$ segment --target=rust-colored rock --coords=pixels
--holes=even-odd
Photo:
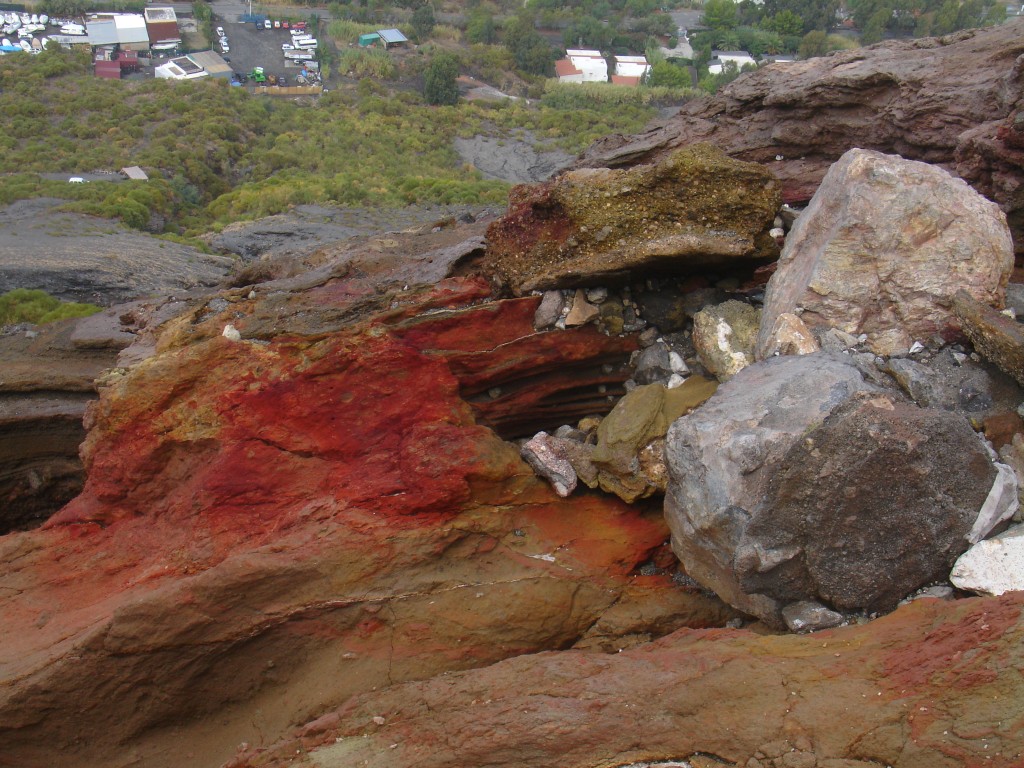
[[[543,382],[558,368],[603,371],[609,355],[629,356],[630,341],[604,337],[592,329],[536,335],[532,327],[536,298],[491,303],[486,283],[459,279],[430,288],[376,293],[363,278],[322,275],[261,285],[255,298],[245,288],[199,304],[168,324],[154,346],[160,352],[107,378],[82,451],[89,476],[82,494],[39,530],[0,538],[0,735],[4,760],[27,766],[60,762],[77,766],[218,766],[241,742],[260,743],[364,690],[535,651],[569,646],[584,636],[601,643],[591,627],[616,600],[626,608],[632,573],[669,535],[658,508],[631,507],[598,494],[561,501],[492,430],[478,423],[467,394],[533,377],[548,396],[533,412],[527,395],[511,408],[560,423],[558,386]],[[673,619],[651,614],[652,623],[634,622],[626,634],[663,634]],[[239,342],[220,336],[228,321],[239,330]],[[586,374],[553,373],[550,379],[586,381]],[[678,590],[664,578],[654,590]]]
[[[856,146],[945,166],[1001,206],[1008,216],[1018,256],[1024,252],[1024,153],[1013,136],[1021,106],[1021,88],[1024,66],[1019,58],[1024,51],[1024,20],[1017,19],[990,28],[970,30],[941,38],[894,41],[792,63],[770,65],[744,75],[711,97],[691,101],[662,125],[632,137],[612,136],[598,142],[577,161],[577,167],[617,167],[656,162],[682,146],[709,141],[739,159],[766,164],[779,180],[786,202],[809,201],[828,168],[846,151]]]
[[[495,768],[589,768],[700,757],[704,764],[764,768],[775,766],[958,768],[965,766],[1017,767],[1024,759],[1024,726],[1019,704],[1024,697],[1024,625],[1022,593],[955,601],[920,599],[875,622],[802,636],[762,636],[738,630],[679,631],[658,641],[611,656],[572,651],[511,659],[486,668],[356,696],[336,711],[308,724],[269,750],[245,750],[231,768],[280,768],[292,766],[391,768],[397,766],[428,768],[486,765]]]
[[[583,169],[565,174],[542,185],[515,187],[510,195],[508,214],[488,227],[488,253],[475,268],[494,275],[517,295],[532,290],[618,282],[639,271],[682,270],[776,256],[779,249],[767,234],[780,204],[778,185],[767,170],[755,164],[736,162],[709,145],[699,145],[666,155],[657,163],[627,170]]]

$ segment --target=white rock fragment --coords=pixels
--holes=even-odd
[[[222,336],[230,341],[241,341],[241,335],[234,325],[229,323],[223,328]]]
[[[1016,474],[1008,465],[998,462],[993,462],[997,472],[996,478],[973,526],[967,537],[968,543],[975,544],[982,540],[1000,523],[1011,518],[1019,509],[1018,488]]]
[[[681,386],[685,383],[686,379],[678,373],[673,373],[669,378],[666,384],[666,389],[673,389],[677,388]]]
[[[950,581],[958,588],[982,594],[998,596],[1010,591],[1024,590],[1024,525],[1017,525],[998,537],[977,543],[957,560],[950,575]]]
[[[918,341],[914,341],[911,345],[909,349],[909,354],[916,354],[922,352],[925,348],[923,344]]]
[[[685,375],[689,373],[689,369],[681,355],[677,352],[673,350],[669,350],[669,364],[670,368],[673,373]]]

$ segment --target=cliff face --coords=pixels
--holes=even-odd
[[[808,201],[830,165],[850,148],[871,149],[943,166],[968,181],[978,191],[998,203],[1007,214],[1019,256],[1024,250],[1024,153],[1021,88],[1024,77],[1024,19],[940,38],[890,42],[793,63],[773,64],[740,77],[712,98],[694,100],[661,126],[632,137],[611,136],[594,144],[577,162],[577,167],[615,167],[655,161],[680,147],[699,142],[711,142],[738,159],[764,163],[781,182],[784,200],[795,204]]]

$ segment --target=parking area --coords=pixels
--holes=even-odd
[[[228,39],[230,50],[225,56],[235,72],[248,74],[256,67],[263,67],[265,75],[285,76],[289,85],[295,84],[295,78],[302,68],[301,63],[286,61],[281,45],[291,42],[292,38],[290,31],[286,29],[258,29],[254,23],[230,22],[215,18],[215,25],[222,27]]]

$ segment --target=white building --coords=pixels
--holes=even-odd
[[[750,54],[744,51],[712,51],[712,58],[708,63],[708,72],[714,75],[721,74],[725,64],[731,62],[736,64],[737,69],[741,70],[745,65],[752,65],[756,66],[756,61],[752,58]]]
[[[209,75],[202,67],[187,56],[182,56],[168,61],[164,64],[154,68],[154,77],[162,79],[185,80],[202,78]]]
[[[556,62],[556,75],[561,82],[608,82],[608,67],[607,62],[599,51],[572,49],[568,49],[566,58]]]
[[[631,56],[623,55],[615,57],[615,75],[621,77],[632,78],[634,77],[643,79],[651,69],[650,65],[647,61],[645,56]]]

